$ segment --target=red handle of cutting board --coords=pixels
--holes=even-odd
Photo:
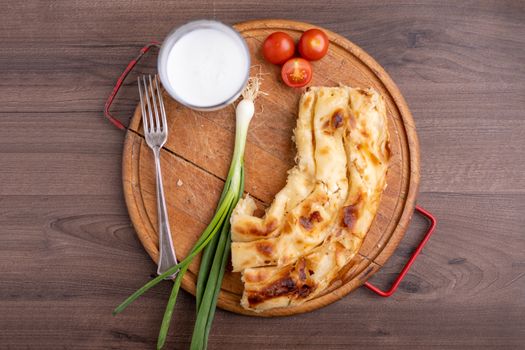
[[[435,229],[437,222],[436,218],[429,212],[420,206],[416,206],[416,212],[419,213],[428,219],[430,224],[425,235],[395,280],[389,290],[384,291],[375,286],[369,282],[365,282],[363,285],[380,296],[385,297],[389,297],[394,294],[400,284],[419,254],[420,254],[423,248],[429,240]]]
[[[110,113],[110,108],[113,102],[125,79],[144,55],[153,47],[160,47],[160,42],[152,41],[142,48],[139,53],[135,58],[130,61],[125,69],[121,74],[118,79],[111,93],[106,101],[104,109],[104,116],[116,127],[121,130],[126,130],[127,128],[117,119]]]
[[[389,290],[383,291],[369,282],[365,282],[364,286],[383,297],[389,297],[394,294],[399,285],[408,272],[417,257],[420,253],[434,231],[437,221],[433,215],[421,207],[416,205],[416,211],[427,218],[430,223],[430,225],[424,237],[404,267],[399,274]],[[159,47],[160,43],[153,41],[142,48],[137,56],[131,60],[119,77],[111,93],[106,101],[104,111],[104,115],[116,128],[123,130],[128,129],[123,124],[110,113],[110,108],[125,79],[144,55],[153,47]]]

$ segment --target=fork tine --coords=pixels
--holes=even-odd
[[[144,133],[148,133],[149,131],[148,119],[146,113],[145,101],[144,100],[141,81],[141,76],[137,77],[138,85],[140,100],[142,115],[143,124],[144,128]]]
[[[151,98],[153,102],[154,111],[156,124],[156,128],[155,131],[160,133],[161,127],[159,119],[159,112],[158,110],[156,101],[157,99],[156,95],[154,91],[154,87],[152,82],[151,75],[148,76],[149,80],[149,86],[151,94]]]
[[[155,130],[155,125],[153,120],[152,105],[151,107],[150,97],[148,91],[148,87],[145,76],[143,76],[143,82],[145,94],[146,102],[147,102],[149,122],[150,126],[150,132],[154,132]]]
[[[155,78],[154,78],[156,86],[159,103],[160,115],[161,113],[162,121],[162,131],[166,131],[167,134],[167,121],[165,109],[163,102],[163,99],[161,91],[159,86],[158,79],[158,75],[155,75]]]

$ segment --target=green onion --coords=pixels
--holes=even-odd
[[[206,248],[204,250],[201,258],[200,267],[197,279],[196,290],[196,310],[198,310],[202,299],[202,295],[204,291],[204,285],[207,277],[211,268],[213,253],[216,249],[219,239],[220,235],[216,235]],[[220,204],[222,202],[227,192],[229,191],[231,183],[231,175],[234,168],[231,166],[219,201]]]
[[[115,309],[113,313],[115,315],[121,312],[136,299],[168,276],[178,272],[166,308],[159,333],[157,344],[157,349],[161,349],[165,343],[177,297],[184,275],[194,257],[204,249],[201,260],[196,288],[196,296],[197,316],[191,344],[191,350],[206,350],[208,337],[212,324],[224,274],[230,252],[230,217],[236,205],[244,191],[244,153],[249,125],[254,113],[254,101],[259,92],[260,77],[249,78],[248,84],[242,94],[243,98],[236,107],[236,131],[234,152],[226,181],[215,214],[210,223],[203,232],[187,257],[178,264],[172,267],[162,274],[153,279],[140,288]]]
[[[197,315],[190,350],[202,350],[206,349],[209,334],[215,313],[216,306],[221,287],[224,274],[230,251],[230,224],[229,217],[244,191],[244,152],[249,124],[253,116],[255,110],[253,101],[259,92],[259,78],[252,78],[243,94],[244,99],[236,106],[236,132],[234,153],[227,179],[225,185],[225,191],[235,192],[234,204],[229,208],[228,219],[223,224],[220,235],[215,243],[207,247],[203,255],[199,272],[196,295],[197,303]]]

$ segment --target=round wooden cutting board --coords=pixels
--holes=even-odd
[[[401,93],[382,67],[361,49],[340,35],[325,30],[331,40],[328,55],[321,60],[312,63],[314,74],[311,86],[336,86],[340,83],[356,87],[373,87],[385,97],[387,108],[392,156],[387,179],[388,186],[383,195],[378,213],[358,255],[350,262],[344,272],[324,294],[299,306],[272,310],[257,314],[243,309],[239,304],[243,287],[238,273],[226,273],[218,302],[218,307],[238,313],[261,316],[283,316],[310,311],[334,302],[358,287],[379,270],[393,252],[404,234],[413,212],[419,183],[419,148],[412,116]],[[228,170],[234,142],[235,115],[233,105],[216,112],[197,112],[180,105],[165,94],[165,105],[168,118],[169,137],[161,156],[162,168],[171,229],[176,252],[180,260],[187,254],[213,215]],[[289,88],[280,82],[280,67],[265,63],[260,48],[266,36],[275,31],[285,31],[297,40],[303,31],[313,27],[309,24],[282,20],[259,20],[239,24],[234,27],[245,37],[251,52],[252,63],[265,74],[261,89],[269,95],[256,99],[256,113],[250,127],[246,152],[246,190],[264,206],[270,204],[275,194],[285,185],[288,169],[294,165],[295,147],[291,138],[296,122],[298,103],[302,90]],[[137,107],[126,136],[123,155],[123,182],[125,198],[132,222],[143,245],[154,261],[158,260],[158,247],[154,157],[143,138],[140,111]],[[185,290],[194,294],[199,260],[195,259],[184,279],[182,285]]]

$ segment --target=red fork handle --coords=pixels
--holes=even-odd
[[[126,126],[125,126],[117,119],[110,113],[110,108],[113,102],[125,79],[144,55],[153,47],[157,47],[160,46],[160,42],[152,41],[142,48],[139,53],[135,58],[130,61],[125,69],[121,74],[118,79],[111,93],[107,99],[105,104],[104,111],[104,116],[117,128],[122,130],[126,130]]]
[[[385,297],[389,297],[394,294],[398,287],[401,282],[406,275],[419,254],[420,254],[423,248],[429,240],[435,229],[437,222],[436,218],[432,214],[421,207],[416,205],[416,211],[428,219],[430,224],[424,237],[419,244],[416,249],[395,280],[389,290],[384,291],[369,282],[365,282],[364,285],[367,288],[380,296]]]

